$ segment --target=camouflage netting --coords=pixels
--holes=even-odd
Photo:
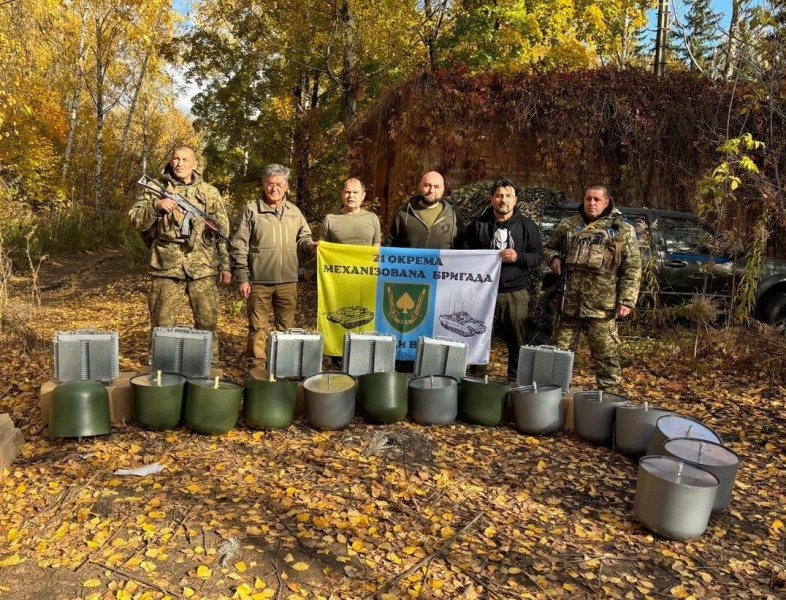
[[[545,210],[560,207],[572,201],[563,191],[546,188],[537,187],[533,188],[519,189],[517,205],[524,215],[531,219],[539,226]],[[460,187],[453,191],[449,199],[456,207],[465,223],[480,215],[489,205],[493,181],[480,181]]]

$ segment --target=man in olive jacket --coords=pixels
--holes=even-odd
[[[568,268],[563,311],[551,342],[559,348],[575,350],[581,332],[586,333],[592,356],[597,363],[596,380],[599,389],[615,391],[621,380],[617,327],[615,319],[627,317],[635,307],[640,285],[642,263],[635,230],[615,207],[604,186],[592,186],[586,190],[582,205],[578,209],[578,214],[562,220],[557,226],[543,250],[544,259],[552,272],[561,276],[564,268]]]
[[[129,216],[135,229],[142,233],[151,249],[150,274],[152,278],[148,298],[152,327],[175,327],[184,292],[188,297],[196,329],[213,331],[213,363],[218,361],[218,340],[216,334],[219,302],[217,283],[226,284],[231,282],[230,261],[227,242],[205,227],[204,219],[193,218],[190,235],[185,236],[180,232],[184,216],[174,200],[145,191],[130,210]],[[180,194],[215,221],[220,231],[226,236],[229,232],[229,220],[220,194],[216,188],[204,182],[198,168],[195,150],[186,144],[175,147],[159,182],[168,191]]]
[[[249,332],[247,346],[247,355],[257,366],[266,367],[266,337],[269,320],[272,314],[274,327],[278,331],[285,331],[293,326],[297,301],[298,261],[298,249],[309,249],[313,251],[316,246],[312,239],[310,228],[300,210],[286,199],[290,169],[277,164],[269,164],[263,171],[263,197],[246,204],[230,243],[230,252],[233,271],[239,283],[239,293],[248,303]]]
[[[462,247],[463,224],[453,205],[442,198],[445,186],[442,174],[432,171],[423,175],[419,186],[420,194],[413,197],[397,211],[390,225],[386,241],[386,246],[421,248],[446,249]]]

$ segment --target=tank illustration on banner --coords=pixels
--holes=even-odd
[[[484,333],[488,329],[483,322],[473,318],[470,314],[465,311],[460,311],[452,314],[440,314],[439,318],[442,327],[463,337],[470,337]]]
[[[339,324],[346,329],[353,329],[371,322],[374,318],[374,313],[362,306],[355,305],[342,307],[335,311],[326,313],[328,321]]]

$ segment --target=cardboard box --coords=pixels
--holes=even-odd
[[[122,372],[107,388],[109,396],[110,419],[112,423],[122,423],[132,421],[132,392],[130,380],[139,373],[131,370],[131,372]]]
[[[44,425],[48,426],[49,424],[53,391],[59,384],[59,382],[55,380],[49,380],[42,385],[40,391],[40,402],[39,402],[41,414],[41,419]]]
[[[585,388],[573,386],[568,394],[563,395],[562,400],[562,407],[565,412],[565,422],[564,429],[569,430],[574,430],[574,401],[573,403],[574,394],[579,392],[586,391]]]
[[[0,414],[0,478],[2,478],[3,470],[9,467],[14,460],[18,455],[24,443],[23,435],[20,429],[14,427],[9,415],[5,414]]]
[[[265,380],[269,380],[269,376],[270,376],[269,372],[266,368],[260,367],[254,367],[249,370],[249,379]]]

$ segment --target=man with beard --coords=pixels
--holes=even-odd
[[[152,328],[175,326],[184,293],[188,297],[196,329],[212,331],[213,363],[218,361],[218,341],[216,334],[218,311],[218,298],[217,283],[227,284],[231,282],[230,261],[227,242],[205,227],[204,220],[195,218],[192,222],[190,235],[182,234],[183,214],[175,201],[146,190],[130,210],[129,217],[136,230],[142,232],[151,249],[150,274],[152,278],[148,298]],[[226,236],[229,231],[229,222],[225,208],[218,190],[202,180],[194,149],[186,144],[175,147],[159,182],[163,189],[180,194],[215,221],[220,231]]]
[[[575,351],[581,333],[586,334],[592,357],[597,364],[596,379],[598,389],[616,391],[621,379],[619,348],[616,319],[628,316],[636,305],[642,271],[641,258],[635,231],[615,207],[604,186],[591,186],[587,190],[576,215],[562,220],[557,226],[543,252],[544,259],[553,273],[561,275],[564,268],[568,268],[563,310],[551,341],[556,347]]]
[[[495,330],[500,331],[508,349],[507,377],[511,381],[516,381],[520,347],[526,343],[529,296],[528,288],[531,277],[538,276],[541,262],[541,236],[535,223],[523,215],[517,207],[517,187],[508,179],[500,179],[492,186],[490,205],[481,216],[472,221],[467,228],[465,246],[470,249],[498,249],[502,261],[494,317]],[[470,370],[473,375],[478,376],[485,374],[485,365],[472,365]]]
[[[460,248],[463,228],[460,218],[452,204],[442,198],[445,188],[444,180],[441,174],[432,171],[423,175],[419,186],[420,194],[413,197],[398,210],[389,228],[386,242],[386,246],[441,249]]]

